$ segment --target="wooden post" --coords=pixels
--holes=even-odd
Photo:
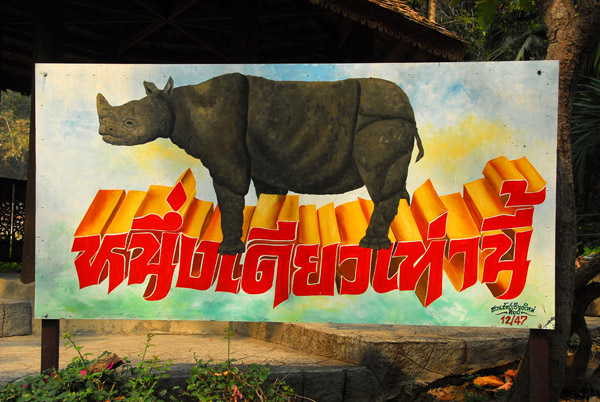
[[[64,0],[58,0],[50,2],[43,0],[34,0],[35,16],[33,62],[59,62],[63,60],[64,26],[65,5]],[[35,281],[35,251],[36,179],[35,120],[35,72],[32,81],[32,117],[30,127],[30,135],[28,165],[26,203],[26,213],[24,233],[23,262],[21,277],[22,282],[27,283]],[[59,367],[60,320],[56,319],[42,319],[41,348],[41,371]]]
[[[35,0],[33,8],[35,12],[34,41],[33,58],[34,62],[63,62],[64,26],[64,0],[59,0],[50,2],[43,0]],[[34,72],[32,80],[31,102],[32,100],[29,146],[27,179],[26,206],[24,228],[23,251],[21,278],[22,283],[30,283],[35,281],[35,214],[36,210],[35,193],[36,162],[35,141],[35,74]],[[34,70],[34,64],[30,67]]]
[[[43,319],[42,322],[41,347],[41,372],[53,368],[59,369],[59,352],[60,330],[60,320],[56,319]]]
[[[549,396],[550,387],[549,378],[549,338],[547,330],[535,329],[530,329],[530,341],[529,346],[530,350],[530,399],[541,402],[549,402]]]

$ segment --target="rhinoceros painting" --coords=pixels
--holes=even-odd
[[[483,63],[205,64],[80,64],[40,63],[35,65],[35,195],[36,318],[283,322],[531,328],[553,328],[555,315],[556,143],[559,63],[554,61]]]
[[[112,107],[101,93],[97,95],[97,108],[99,119],[99,132],[105,142],[114,145],[131,145],[142,144],[161,137],[168,138],[190,155],[200,160],[210,173],[222,217],[223,240],[219,248],[219,254],[235,254],[244,252],[245,248],[241,240],[243,219],[244,197],[248,193],[251,179],[257,193],[285,194],[289,191],[305,194],[339,194],[365,186],[375,206],[371,221],[359,245],[376,250],[390,247],[388,232],[401,198],[409,199],[406,183],[414,142],[418,147],[417,162],[424,154],[409,99],[400,87],[389,81],[371,78],[323,82],[276,81],[254,76],[233,73],[215,77],[199,84],[175,87],[171,77],[162,91],[154,83],[144,82],[147,97]]]

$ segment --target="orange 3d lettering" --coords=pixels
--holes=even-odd
[[[272,290],[274,295],[273,309],[291,297],[361,295],[371,286],[375,292],[413,291],[425,308],[441,296],[443,276],[447,277],[458,293],[480,282],[486,285],[495,298],[514,299],[524,290],[530,265],[528,251],[533,232],[534,207],[546,201],[546,182],[525,157],[512,161],[502,156],[488,162],[483,170],[483,177],[464,185],[463,192],[439,196],[429,179],[414,192],[411,205],[402,199],[389,232],[392,248],[375,251],[359,246],[373,211],[373,202],[361,199],[339,205],[327,204],[317,209],[314,205],[299,205],[299,195],[261,195],[256,206],[246,206],[244,213],[243,239],[247,250],[243,256],[219,255],[217,250],[222,238],[219,207],[195,198],[196,182],[189,168],[172,187],[152,185],[147,191],[99,190],[76,231],[72,249],[77,254],[74,262],[81,289],[108,281],[108,294],[121,285],[147,284],[143,296],[148,301],[162,300],[174,288],[235,293],[262,294]]]

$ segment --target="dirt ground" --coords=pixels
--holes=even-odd
[[[491,401],[499,399],[512,385],[512,381],[518,369],[517,364],[510,365],[472,375],[453,378],[447,378],[431,385],[425,393],[420,396],[419,401],[428,402],[468,402]],[[600,373],[594,373],[600,364],[600,337],[595,337],[592,349],[592,356],[588,366],[587,381],[580,392],[573,394],[564,394],[560,402],[600,402]],[[575,339],[573,347],[578,343]]]
[[[450,384],[440,385],[429,389],[419,400],[425,402],[439,402],[443,401],[448,402],[468,402],[491,401],[499,399],[506,391],[492,386],[481,386],[474,383],[472,378],[464,377],[453,381],[461,383],[457,384]],[[577,394],[573,395],[563,395],[560,402],[600,402],[600,390],[596,389],[587,388]],[[502,378],[502,374],[493,376],[500,379]]]

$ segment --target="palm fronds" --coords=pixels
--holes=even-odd
[[[572,151],[574,174],[575,187],[579,193],[583,193],[585,189],[585,179],[588,172],[587,160],[590,160],[592,155],[600,151],[600,79],[591,77],[585,77],[583,83],[579,86],[573,108],[571,136],[572,140]]]

